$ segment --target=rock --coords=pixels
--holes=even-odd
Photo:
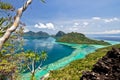
[[[83,72],[83,74],[81,78],[79,79],[82,80],[120,80],[120,49],[114,48],[112,48],[112,50],[107,52],[107,53],[103,58],[98,60],[98,61],[93,67],[93,68],[91,72],[89,71]]]

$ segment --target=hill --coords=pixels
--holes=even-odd
[[[84,72],[81,78],[79,79],[82,80],[120,80],[120,48],[112,48],[112,50],[108,51],[106,55],[100,59],[99,59],[97,63],[93,66],[92,71],[88,71]]]
[[[51,70],[50,75],[46,80],[80,80],[80,76],[81,77],[83,72],[87,70],[87,71],[91,71],[93,68],[94,70],[93,66],[96,62],[104,56],[105,56],[108,51],[112,49],[112,47],[119,48],[120,48],[120,44],[118,44],[116,45],[107,47],[99,49],[92,53],[87,55],[85,58],[73,61],[67,66],[59,70],[52,71]],[[115,59],[117,60],[112,60],[114,61],[108,63],[109,65],[109,63],[113,64],[111,63],[115,64],[113,62],[120,59],[116,58]],[[120,70],[120,66],[119,68],[115,66],[114,65],[115,69],[116,69]],[[111,60],[109,58],[109,60],[107,59],[103,61],[106,62],[107,65],[107,61]],[[93,79],[84,79],[87,80],[93,80]],[[105,79],[107,80],[112,80],[110,79]],[[107,66],[105,69],[107,68],[109,69]],[[98,80],[99,79],[95,79],[94,80]],[[115,56],[116,55],[112,56],[115,57]],[[90,78],[92,76],[91,74]],[[119,53],[114,53],[117,54]],[[100,67],[102,66],[101,64]],[[100,79],[103,80],[104,80],[104,79]],[[114,80],[116,79],[111,79]]]
[[[58,31],[55,36],[56,37],[61,37],[65,35],[66,34],[62,31]]]
[[[24,38],[43,38],[50,37],[50,35],[48,33],[40,31],[35,33],[35,32],[30,31],[25,33],[24,34]]]
[[[98,41],[100,40],[94,40],[87,38],[84,34],[75,32],[70,32],[72,33],[69,33],[65,35],[64,35],[56,40],[58,41],[56,42],[62,42],[69,43],[82,44],[93,44],[106,45],[111,45],[107,42],[102,41],[104,40]]]

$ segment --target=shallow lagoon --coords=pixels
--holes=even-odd
[[[102,46],[102,45],[87,45],[87,44],[68,44],[68,43],[57,43],[57,42],[55,42],[55,39],[52,38],[48,38],[47,41],[44,40],[43,42],[44,42],[44,46],[43,47],[45,47],[44,49],[46,49],[47,50],[48,49],[49,52],[49,49],[51,50],[54,50],[54,49],[52,49],[54,47],[62,48],[60,46],[62,46],[64,48],[64,47],[67,47],[67,48],[63,49],[63,52],[65,52],[65,53],[62,53],[62,52],[61,53],[59,53],[61,50],[59,51],[59,49],[55,51],[54,51],[55,53],[59,53],[59,54],[56,54],[56,55],[53,54],[53,57],[52,58],[56,58],[57,57],[56,61],[53,60],[52,62],[51,61],[49,61],[49,58],[48,61],[44,64],[44,66],[42,67],[42,70],[39,71],[38,72],[36,72],[35,76],[37,80],[40,80],[41,77],[50,72],[49,71],[54,70],[61,68],[69,64],[71,61],[83,58],[88,54],[94,52],[96,49],[101,48],[106,46]],[[24,76],[22,77],[22,80],[30,80],[30,73],[25,73],[25,74],[23,74]],[[107,41],[110,42],[113,45],[113,44],[118,44],[118,42],[115,42],[115,41]],[[68,54],[66,55],[66,53],[68,53],[70,49],[72,51]],[[60,55],[62,53],[62,55],[65,55],[65,56],[60,57]],[[38,40],[43,45],[41,42],[42,42],[41,40]],[[52,48],[50,46],[52,42]],[[40,45],[37,44],[38,47],[40,47]],[[53,46],[53,45],[59,45],[59,46]],[[32,46],[32,47],[35,47],[35,46]],[[45,45],[45,43],[47,44]],[[27,46],[28,44],[26,44]],[[47,45],[49,45],[49,47]],[[50,39],[50,42],[49,42]],[[50,56],[48,55],[48,56]],[[30,46],[29,46],[30,47]],[[64,46],[64,47],[63,46]],[[49,48],[50,47],[50,48]],[[33,49],[33,48],[32,48]],[[49,48],[49,49],[48,49]],[[36,49],[37,50],[37,49]],[[68,50],[67,50],[68,49]],[[49,54],[49,53],[48,53]]]

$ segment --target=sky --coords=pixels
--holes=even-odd
[[[41,1],[39,0],[33,0],[33,2],[32,3],[24,13],[21,19],[21,21],[25,23],[26,24],[25,31],[36,31],[34,32],[42,31],[47,32],[51,34],[54,34],[59,31],[63,31],[67,33],[70,32],[77,32],[87,34],[116,34],[120,33],[120,0],[46,0],[46,3],[39,2]],[[5,0],[3,1],[7,1],[14,5],[16,8],[16,9],[20,7],[26,0]]]

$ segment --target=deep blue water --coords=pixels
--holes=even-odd
[[[74,49],[68,46],[63,45],[56,43],[54,38],[49,37],[49,38],[34,39],[25,39],[25,43],[24,48],[26,50],[32,50],[38,52],[44,51],[43,50],[47,52],[48,57],[46,61],[44,63],[43,61],[43,66],[47,65],[56,61],[60,59],[70,55]]]
[[[120,42],[120,34],[115,34],[113,35],[114,34],[109,35],[111,34],[107,35],[109,34],[104,35],[106,34],[99,35],[101,34],[91,35],[93,34],[89,35],[91,34],[87,35],[86,36],[93,39],[104,40],[112,41],[116,41]]]
[[[106,37],[102,36],[104,37],[94,37],[95,39],[106,40],[112,41],[116,41],[120,42],[120,37],[118,36],[104,36]]]

